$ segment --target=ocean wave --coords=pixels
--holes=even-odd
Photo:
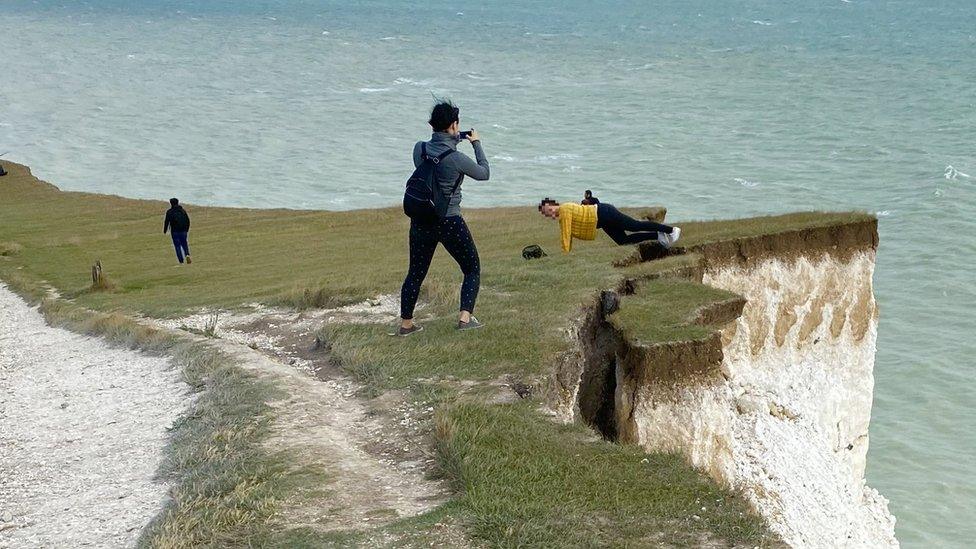
[[[756,181],[752,181],[742,178],[734,178],[733,180],[741,185],[745,187],[752,188],[759,186],[760,182]]]
[[[394,80],[394,84],[401,85],[426,86],[430,84],[430,82],[425,80],[426,81],[416,81],[409,78],[399,77]]]
[[[957,180],[958,178],[969,179],[973,178],[968,174],[964,173],[956,169],[952,165],[948,165],[945,169],[943,174],[945,179],[950,180]]]
[[[579,158],[579,156],[575,154],[565,153],[559,153],[561,154],[549,155],[543,155],[537,156],[533,158],[534,161],[543,163],[547,163],[560,160],[573,159]]]
[[[753,20],[752,23],[755,24],[763,26],[771,26],[775,24],[773,23],[768,21],[760,20]]]
[[[359,89],[359,92],[364,93],[378,93],[385,92],[390,90],[390,88],[371,88],[365,87]]]
[[[509,155],[501,154],[492,155],[492,159],[506,162],[523,163],[548,164],[552,164],[562,160],[569,160],[578,159],[580,155],[568,153],[558,153],[560,154],[546,155],[539,155],[531,158],[521,159]]]

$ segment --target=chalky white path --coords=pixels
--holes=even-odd
[[[0,521],[0,544],[1,548],[32,547],[120,547],[133,545],[143,528],[164,504],[167,486],[153,479],[163,455],[168,428],[190,401],[186,386],[166,360],[107,346],[100,340],[48,326],[40,314],[0,284]]]

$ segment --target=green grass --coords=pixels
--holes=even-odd
[[[204,307],[230,307],[255,301],[274,302],[300,306],[323,306],[355,302],[371,296],[398,292],[406,264],[406,219],[398,208],[341,212],[237,209],[188,206],[193,222],[189,244],[196,262],[191,266],[178,266],[169,238],[161,233],[167,202],[126,199],[114,196],[67,192],[37,182],[20,166],[4,163],[10,173],[0,185],[0,239],[8,255],[0,255],[0,270],[20,269],[23,276],[46,281],[87,307],[164,316]],[[546,301],[548,309],[535,311],[539,317],[552,317],[576,306],[580,297],[620,276],[609,264],[630,254],[630,248],[613,247],[603,234],[594,242],[577,242],[571,256],[560,255],[557,224],[538,215],[533,205],[522,208],[470,209],[464,213],[476,238],[483,264],[483,294],[479,307],[485,317],[515,308],[527,313],[533,311],[521,303]],[[688,246],[707,241],[864,219],[866,213],[810,213],[729,221],[683,223],[683,243]],[[436,255],[424,295],[454,305],[459,275],[451,259],[442,250]],[[97,259],[118,288],[108,292],[88,292],[91,266]],[[519,255],[522,246],[540,243],[551,256],[535,262],[524,262]],[[493,297],[505,292],[518,292],[504,305],[493,305]]]
[[[716,487],[708,477],[691,469],[679,455],[649,454],[636,447],[620,446],[596,439],[591,431],[578,425],[561,425],[541,420],[529,404],[493,406],[467,402],[444,408],[437,422],[448,472],[460,495],[458,503],[470,517],[474,536],[496,547],[583,547],[694,546],[709,538],[732,544],[766,545],[771,540],[763,526],[734,494]]]
[[[595,242],[575,242],[573,254],[559,254],[558,226],[529,207],[467,210],[465,216],[477,241],[484,270],[477,314],[488,326],[473,333],[454,332],[460,274],[445,252],[438,252],[423,292],[418,318],[428,329],[405,340],[387,336],[390,327],[371,325],[328,325],[324,332],[340,362],[375,394],[390,388],[405,388],[439,406],[439,445],[444,470],[459,491],[455,500],[431,514],[395,523],[377,531],[329,535],[287,528],[272,521],[278,500],[295,495],[280,459],[259,449],[272,414],[266,404],[274,390],[206,351],[182,348],[139,331],[120,316],[94,331],[123,344],[178,356],[191,383],[204,390],[193,411],[175,429],[167,469],[179,480],[178,497],[143,536],[143,543],[167,548],[194,544],[291,546],[424,545],[436,540],[435,519],[463,525],[473,540],[497,546],[687,545],[706,539],[762,544],[769,538],[761,519],[746,511],[738,497],[717,487],[678,458],[597,441],[582,426],[557,426],[536,412],[537,399],[521,405],[493,406],[458,400],[456,380],[483,382],[504,377],[533,381],[549,373],[553,359],[571,344],[566,327],[601,290],[616,287],[624,277],[653,278],[695,267],[700,259],[695,253],[616,269],[612,264],[631,255],[633,248],[614,246],[601,234]],[[340,305],[398,291],[407,261],[406,220],[398,208],[336,212],[212,208],[191,206],[193,266],[177,266],[168,236],[160,234],[166,203],[62,191],[36,182],[19,166],[5,165],[11,173],[0,182],[0,277],[39,299],[43,280],[74,301],[60,316],[70,317],[82,308],[169,317],[202,308],[231,307],[257,301],[300,308]],[[688,323],[699,306],[728,298],[729,294],[678,278],[639,283],[636,295],[625,297],[612,320],[631,337],[647,343],[700,337],[710,329]],[[741,220],[682,223],[682,244],[689,245],[870,219],[866,214],[811,212]],[[113,290],[90,292],[90,267],[98,259],[115,286]],[[525,262],[519,252],[527,244],[540,244],[550,256]],[[710,510],[692,519],[696,506]]]
[[[629,340],[643,344],[651,344],[669,341],[685,341],[703,339],[713,331],[712,327],[694,324],[696,313],[700,308],[712,303],[734,298],[736,294],[680,279],[653,280],[640,284],[639,289],[634,295],[621,300],[620,309],[610,317],[611,323]]]
[[[773,234],[798,230],[874,220],[874,216],[865,212],[803,212],[748,218],[690,222],[681,224],[682,230],[682,246],[691,247],[704,243],[751,237],[767,234]]]

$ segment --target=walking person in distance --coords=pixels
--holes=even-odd
[[[175,249],[177,258],[180,264],[184,264],[184,257],[186,264],[191,264],[192,262],[188,245],[188,234],[190,227],[190,219],[187,213],[179,203],[178,198],[170,198],[171,208],[166,212],[163,233],[170,232]]]

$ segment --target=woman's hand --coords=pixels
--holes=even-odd
[[[472,143],[473,143],[480,140],[480,136],[476,130],[472,128],[467,136],[468,141]]]

